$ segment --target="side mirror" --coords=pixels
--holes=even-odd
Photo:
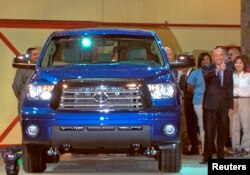
[[[194,67],[195,65],[195,59],[192,54],[188,52],[183,52],[185,53],[177,53],[175,59],[175,61],[174,62],[170,62],[170,64],[172,68],[178,68],[176,69],[181,68]]]
[[[36,64],[34,64],[30,63],[30,55],[28,54],[23,54],[15,56],[13,60],[12,67],[16,68],[29,69],[35,69]]]

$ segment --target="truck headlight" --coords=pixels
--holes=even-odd
[[[171,98],[175,96],[176,94],[176,87],[175,83],[163,83],[161,84],[149,84],[148,87],[152,97],[152,99],[162,99]]]
[[[53,89],[54,85],[34,85],[32,84],[28,86],[28,88],[27,95],[28,99],[37,100],[48,100],[50,99],[52,95],[51,93]]]

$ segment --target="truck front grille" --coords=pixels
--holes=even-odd
[[[138,83],[110,83],[99,85],[88,85],[83,83],[70,85],[70,83],[65,83],[61,86],[63,86],[61,95],[59,103],[59,110],[72,110],[95,111],[105,111],[128,110],[141,110],[143,106],[143,103],[141,89],[141,85]]]

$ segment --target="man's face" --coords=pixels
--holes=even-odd
[[[31,51],[30,56],[30,60],[32,64],[35,64],[38,58],[39,54],[38,50],[36,49],[35,49]]]
[[[170,61],[174,61],[173,58],[173,54],[171,49],[167,48],[165,48],[165,51],[169,60]]]
[[[213,59],[215,64],[218,65],[222,64],[224,61],[224,59],[225,55],[223,50],[221,49],[217,49],[213,51]]]
[[[172,51],[170,50],[169,50],[167,52],[167,56],[171,62],[172,60],[173,62],[172,58],[173,60],[172,56],[173,57]]]
[[[231,48],[228,52],[228,57],[230,61],[234,61],[236,57],[240,56],[240,55],[236,50],[232,49]]]

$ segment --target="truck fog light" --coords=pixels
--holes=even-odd
[[[32,137],[36,137],[38,135],[39,131],[39,127],[37,125],[31,124],[33,125],[29,125],[26,129],[26,132],[28,136]]]
[[[168,136],[174,135],[175,134],[177,130],[174,125],[170,124],[166,124],[165,126],[164,124],[163,130],[164,134]]]

